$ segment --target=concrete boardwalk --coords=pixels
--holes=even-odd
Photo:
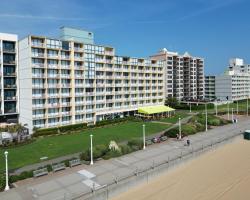
[[[229,137],[236,135],[245,130],[250,128],[250,118],[245,117],[236,124],[232,124],[210,130],[205,133],[201,133],[188,137],[191,141],[192,145],[188,147],[184,145],[185,141],[181,141],[169,140],[163,143],[150,146],[143,150],[117,158],[105,161],[100,161],[91,166],[77,166],[77,167],[39,178],[25,180],[17,183],[18,187],[10,190],[11,191],[0,193],[0,200],[30,200],[35,199],[42,200],[71,199],[72,196],[77,196],[82,194],[91,192],[92,188],[96,189],[110,183],[136,173],[141,170],[149,168],[168,159],[174,158],[181,153],[185,154],[191,152],[191,149],[200,148],[201,145],[210,144],[214,141]]]

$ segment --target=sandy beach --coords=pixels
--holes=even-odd
[[[185,164],[180,166],[175,169],[168,172],[146,184],[141,185],[130,190],[114,198],[113,200],[182,200],[237,200],[250,200],[250,142],[239,138],[231,143],[214,150],[203,155],[194,160],[190,161]]]

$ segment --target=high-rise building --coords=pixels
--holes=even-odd
[[[18,50],[17,41],[18,39],[17,35],[12,34],[0,33],[0,69],[1,67],[0,74],[1,72],[0,78],[1,82],[0,83],[0,89],[1,93],[0,102],[0,122],[17,122],[18,116],[18,80]]]
[[[215,82],[216,76],[205,76],[205,99],[210,100],[208,101],[212,101],[216,99],[215,92]]]
[[[20,95],[20,122],[28,124],[29,128],[38,127],[44,128],[86,122],[95,122],[103,119],[115,117],[118,115],[122,117],[134,113],[140,106],[160,105],[164,104],[164,71],[163,62],[152,59],[134,58],[117,56],[113,47],[97,45],[93,44],[93,33],[79,29],[75,29],[63,27],[61,34],[61,39],[55,39],[42,36],[35,36],[31,35],[19,41]]]
[[[246,99],[250,97],[250,65],[248,64],[244,64],[244,60],[239,58],[234,58],[229,60],[229,65],[225,72],[223,74],[215,76],[206,76],[205,81],[205,97],[207,100],[226,101],[233,101]]]
[[[244,63],[243,59],[235,58],[237,59],[230,59],[229,66],[227,70],[226,70],[224,74],[216,76],[215,81],[215,94],[216,98],[222,101],[224,101],[228,99],[230,101],[241,100],[246,99],[250,97],[250,65],[248,64],[244,64]]]
[[[166,49],[164,49],[155,55],[151,56],[152,60],[153,59],[159,60],[164,62],[164,69],[165,73],[164,77],[165,85],[165,97],[174,97],[180,100],[189,100],[204,99],[204,59],[202,58],[194,57],[186,53],[183,55],[181,55],[176,52],[171,52]]]

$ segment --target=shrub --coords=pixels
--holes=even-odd
[[[196,128],[194,124],[189,124],[191,123],[187,124],[186,124],[182,126],[182,135],[184,136],[188,135],[192,135],[196,133],[197,132]]]
[[[18,175],[11,175],[9,178],[9,182],[12,183],[22,180],[33,177],[33,171],[25,171],[20,174]]]
[[[182,136],[185,136],[195,134],[197,131],[195,124],[193,124],[189,123],[189,124],[182,125],[181,130],[182,128]],[[177,127],[174,128],[169,130],[164,133],[164,137],[165,136],[172,138],[176,138],[177,134],[179,134],[179,128]]]
[[[165,132],[164,135],[165,136],[169,137],[170,138],[176,138],[177,134],[179,133],[179,129],[177,127],[172,129],[171,129]]]
[[[5,186],[5,175],[4,174],[0,174],[0,191],[4,190]]]
[[[109,151],[107,146],[105,145],[98,145],[94,147],[93,150],[93,159],[97,159],[102,157]],[[87,150],[80,154],[80,158],[81,160],[90,161],[90,149],[87,149]]]
[[[143,148],[143,141],[139,139],[133,139],[129,141],[128,141],[127,145],[131,147],[133,149],[138,149],[136,148],[141,149]]]
[[[122,155],[121,151],[117,150],[113,151],[111,150],[107,152],[103,157],[103,159],[107,160],[108,159],[121,156]]]
[[[126,145],[121,145],[120,148],[121,148],[121,152],[123,155],[128,154],[132,152],[133,152],[133,150],[130,146]]]
[[[195,123],[196,128],[197,132],[200,132],[205,131],[205,125],[200,123]]]

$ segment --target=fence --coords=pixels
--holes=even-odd
[[[154,160],[148,163],[148,165],[142,168],[138,168],[134,169],[133,173],[126,176],[120,177],[115,177],[113,181],[102,186],[96,187],[93,185],[92,189],[89,190],[89,192],[80,194],[73,194],[66,193],[62,196],[57,198],[56,200],[107,200],[119,194],[128,190],[134,186],[143,183],[147,183],[153,178],[158,176],[164,172],[168,170],[172,169],[177,165],[179,165],[190,159],[195,158],[205,152],[210,150],[215,149],[222,144],[229,142],[234,138],[241,135],[243,133],[236,133],[228,135],[229,134],[212,139],[201,142],[197,142],[192,144],[190,148],[176,150],[175,154],[168,155],[167,153],[165,159],[158,162]]]

